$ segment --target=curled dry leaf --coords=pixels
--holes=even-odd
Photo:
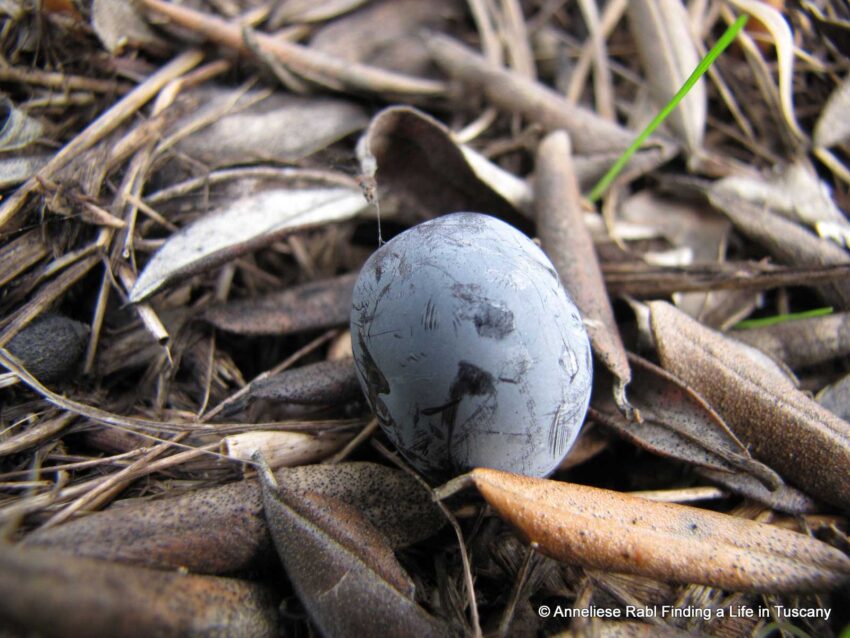
[[[511,220],[519,218],[516,209],[498,190],[492,187],[487,175],[478,168],[478,163],[472,164],[461,146],[454,142],[448,129],[429,115],[410,107],[389,107],[375,116],[358,145],[358,154],[364,176],[376,178],[380,187],[399,199],[401,210],[411,216],[403,221],[411,223],[458,211],[482,211]]]
[[[262,498],[257,480],[251,479],[160,500],[146,501],[105,510],[55,527],[37,531],[26,537],[25,544],[60,549],[77,555],[162,568],[186,567],[191,572],[220,574],[239,571],[259,566],[270,555],[271,543],[262,510]],[[276,475],[305,490],[318,492],[353,505],[384,534],[393,548],[409,545],[434,534],[445,522],[445,518],[431,499],[430,493],[405,473],[372,463],[342,463],[334,465],[311,465],[276,471]]]
[[[773,489],[766,487],[764,483],[749,474],[742,472],[731,473],[727,471],[721,471],[705,467],[696,467],[696,473],[734,493],[750,499],[773,509],[791,514],[800,515],[818,512],[818,504],[811,498],[802,492],[788,485],[783,484]]]
[[[313,405],[341,404],[353,400],[362,396],[355,372],[353,359],[349,357],[344,359],[316,363],[285,371],[254,383],[248,396],[255,399],[264,398],[286,403]]]
[[[846,375],[839,380],[823,389],[817,396],[817,401],[824,407],[840,418],[850,422],[850,375]]]
[[[444,636],[449,633],[443,623],[428,615],[413,599],[413,585],[380,532],[352,506],[340,500],[296,487],[284,478],[278,487],[261,473],[265,516],[278,553],[295,590],[320,632],[328,636],[357,636],[380,635],[390,637],[425,636]]]
[[[490,505],[528,540],[537,543],[541,552],[564,562],[586,567],[641,575],[660,580],[684,583],[697,583],[729,590],[774,593],[829,590],[850,581],[850,558],[825,543],[795,532],[723,514],[680,505],[656,502],[603,489],[511,474],[491,469],[477,469],[467,475]]]
[[[850,74],[843,79],[830,96],[819,116],[814,129],[813,142],[816,147],[829,147],[844,143],[850,139],[850,126],[846,115],[850,110]]]
[[[210,167],[218,167],[264,161],[295,162],[364,127],[368,121],[361,107],[350,101],[332,97],[290,95],[280,92],[234,90],[226,87],[213,85],[200,87],[186,94],[184,99],[198,103],[200,107],[188,116],[180,119],[166,131],[166,136],[185,130],[201,129],[177,141],[176,148]]]
[[[800,319],[762,327],[730,331],[729,335],[736,339],[759,349],[793,369],[814,365],[850,354],[850,313],[836,313],[830,315]]]
[[[793,87],[792,83],[794,55],[794,43],[790,27],[780,11],[766,3],[755,0],[729,0],[733,5],[757,18],[766,28],[773,38],[778,66],[778,85],[780,104],[784,120],[790,132],[799,139],[804,140],[808,138],[800,128],[795,116],[793,100]]]
[[[283,335],[346,325],[350,319],[351,301],[356,274],[348,274],[331,279],[307,283],[281,292],[211,307],[203,313],[202,318],[218,328],[240,334],[270,334]]]
[[[656,107],[661,108],[673,98],[697,66],[700,58],[690,30],[688,13],[680,0],[640,0],[628,3],[628,18],[642,64]],[[690,153],[695,153],[701,150],[706,121],[707,99],[704,79],[700,79],[689,91],[666,121]]]
[[[50,154],[39,148],[37,142],[45,134],[45,127],[40,121],[29,116],[4,95],[0,95],[0,188],[4,189],[27,180],[48,162]]]
[[[9,352],[17,358],[21,365],[42,382],[49,383],[69,379],[86,347],[89,331],[88,326],[61,315],[47,314],[39,317],[29,324],[12,338],[6,346]]]
[[[253,638],[278,635],[276,602],[272,593],[263,586],[236,579],[182,574],[74,557],[53,551],[2,544],[0,548],[0,622],[6,629],[17,627],[25,630],[24,635],[75,637],[100,636],[107,637],[156,637],[225,636]]]
[[[765,357],[757,350],[704,327],[666,302],[650,302],[651,329],[663,365],[702,395],[758,459],[764,461],[791,483],[813,496],[850,510],[850,424],[836,417],[799,390],[777,367],[763,364],[752,353]]]
[[[631,380],[631,372],[605,285],[591,236],[584,222],[579,185],[572,165],[570,139],[564,131],[558,131],[547,135],[538,148],[535,184],[535,205],[537,225],[543,249],[551,259],[564,285],[580,310],[594,352],[615,377],[614,393],[619,408],[632,419],[632,409],[625,396],[625,388]]]
[[[130,301],[136,303],[142,301],[169,283],[206,270],[247,252],[270,244],[288,234],[352,218],[367,205],[359,189],[350,179],[348,184],[342,178],[334,183],[316,181],[309,172],[281,171],[277,177],[237,179],[232,186],[239,191],[231,201],[222,201],[219,207],[171,236],[145,266],[130,293]]]
[[[744,471],[771,488],[777,488],[782,482],[775,472],[752,458],[746,448],[729,429],[723,421],[701,397],[671,374],[639,357],[630,354],[630,361],[636,372],[635,378],[630,386],[630,399],[642,417],[642,422],[629,423],[619,415],[610,401],[598,397],[594,403],[596,411],[593,418],[612,428],[620,435],[651,452],[692,464],[725,472]]]
[[[328,432],[317,435],[299,432],[271,431],[253,431],[224,437],[221,450],[230,457],[247,463],[251,462],[253,455],[259,452],[271,468],[290,467],[321,461],[340,449],[354,436],[350,433]]]

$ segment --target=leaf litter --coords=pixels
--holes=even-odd
[[[564,635],[764,635],[773,620],[810,635],[836,635],[846,623],[848,451],[846,371],[848,152],[841,106],[846,100],[846,17],[838,3],[600,3],[328,1],[319,3],[195,2],[190,5],[146,0],[127,10],[122,3],[1,3],[0,134],[0,361],[0,523],[3,537],[0,618],[26,633],[129,635],[206,633],[211,623],[229,635],[283,635],[372,629],[379,618],[391,634]],[[577,298],[591,297],[584,319],[599,329],[594,346],[629,383],[626,394],[643,421],[624,419],[610,391],[615,382],[600,369],[585,432],[564,465],[546,481],[474,470],[481,494],[459,493],[438,507],[417,479],[395,468],[353,377],[348,319],[353,277],[378,244],[419,221],[461,210],[494,214],[541,241]],[[651,138],[606,196],[599,216],[582,197],[631,142],[644,95],[666,100],[739,9],[750,11],[765,25],[742,34],[671,117],[669,133]],[[744,318],[792,315],[825,305],[834,314],[744,331],[728,329]],[[278,486],[254,478],[257,450],[275,467]],[[541,604],[576,613],[543,619]],[[639,300],[649,303],[644,322],[628,311]],[[739,606],[755,611],[751,618],[722,618]],[[591,617],[601,609],[621,612],[617,621]],[[655,617],[624,616],[629,608],[658,611]],[[179,609],[149,593],[168,591]],[[104,599],[104,581],[122,586]],[[572,153],[552,144],[565,135]]]

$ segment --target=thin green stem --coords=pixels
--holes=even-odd
[[[656,116],[594,187],[587,198],[592,202],[598,201],[632,156],[675,108],[694,85],[705,73],[718,56],[728,47],[748,20],[748,15],[742,15],[731,25],[727,29],[718,41],[700,62],[694,71],[675,95]]]

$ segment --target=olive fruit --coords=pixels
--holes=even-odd
[[[592,376],[591,350],[579,312],[564,290],[555,269],[543,252],[518,230],[493,217],[476,213],[454,213],[417,225],[380,247],[363,266],[354,288],[351,321],[352,342],[358,380],[386,435],[413,466],[432,480],[442,480],[476,467],[487,467],[535,476],[546,476],[556,469],[576,438],[588,406]]]

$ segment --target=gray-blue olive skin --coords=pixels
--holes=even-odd
[[[552,263],[533,242],[513,227],[493,217],[477,213],[452,213],[415,226],[380,247],[363,266],[354,288],[351,323],[352,341],[357,377],[384,431],[401,453],[418,470],[432,481],[444,480],[479,466],[539,477],[550,475],[567,454],[579,431],[588,406],[592,377],[592,360],[589,342],[578,310],[562,286]]]

